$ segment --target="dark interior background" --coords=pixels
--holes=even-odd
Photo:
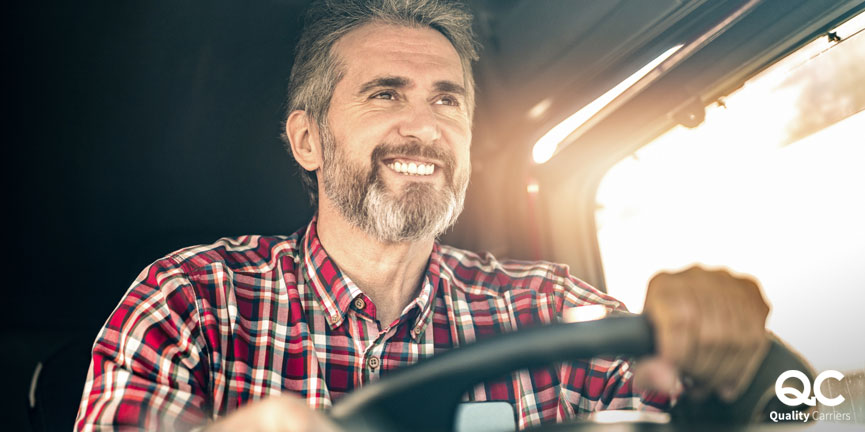
[[[6,228],[12,239],[3,252],[6,281],[2,318],[2,369],[7,377],[2,415],[5,430],[27,430],[24,401],[35,362],[69,341],[93,337],[139,271],[155,259],[178,248],[247,233],[276,234],[293,232],[312,215],[292,163],[279,138],[285,89],[304,1],[263,1],[251,8],[244,2],[74,2],[50,1],[6,3],[5,22],[4,132],[6,145],[4,169]]]
[[[4,191],[4,225],[11,239],[3,250],[5,284],[0,321],[0,368],[7,376],[2,405],[5,430],[28,430],[26,415],[27,391],[35,364],[70,341],[91,340],[137,274],[150,262],[178,248],[243,234],[288,234],[305,224],[312,215],[293,163],[280,140],[286,83],[306,0],[260,0],[251,5],[234,1],[69,2],[50,0],[39,2],[12,1],[3,5]],[[737,28],[712,43],[714,48],[633,104],[620,116],[601,125],[542,170],[529,164],[532,143],[544,131],[677,41],[688,41],[746,0],[661,0],[582,2],[548,1],[542,9],[532,0],[475,0],[476,30],[485,47],[476,70],[479,94],[472,153],[473,176],[463,217],[445,241],[456,246],[490,251],[499,257],[546,259],[568,262],[574,273],[603,288],[593,223],[594,187],[607,167],[674,122],[668,114],[697,99],[698,109],[801,41],[824,30],[829,21],[811,10],[824,10],[831,0],[777,0],[751,14]],[[551,103],[548,115],[528,120],[526,111],[547,98]],[[542,191],[537,202],[526,194],[526,183],[540,181]],[[561,214],[551,215],[544,203],[554,202]],[[802,22],[813,22],[806,33],[798,33]],[[549,225],[559,218],[555,237]],[[674,27],[687,16],[689,25]]]
[[[301,9],[288,2],[270,2],[269,7],[253,8],[225,0],[206,8],[167,2],[79,4],[58,1],[47,4],[17,6],[10,56],[15,59],[9,81],[7,142],[11,151],[8,187],[13,245],[11,257],[18,288],[8,290],[14,306],[3,315],[12,324],[34,330],[90,329],[101,324],[138,271],[158,257],[182,246],[245,233],[289,233],[310,216],[309,207],[298,186],[294,167],[279,138],[283,99]]]

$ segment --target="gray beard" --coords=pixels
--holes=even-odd
[[[370,169],[368,174],[363,166],[354,166],[342,150],[345,146],[339,146],[326,124],[320,125],[323,152],[322,181],[324,192],[346,220],[380,241],[387,243],[405,242],[437,237],[453,226],[462,210],[468,181],[468,173],[454,177],[455,160],[453,155],[442,150],[414,142],[394,145],[381,143],[372,151]],[[407,184],[400,193],[389,191],[380,173],[381,159],[384,155],[423,156],[442,160],[447,186],[439,191],[432,184],[417,182]]]

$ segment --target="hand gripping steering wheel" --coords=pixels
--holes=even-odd
[[[395,372],[387,378],[351,393],[334,405],[329,414],[338,424],[350,431],[377,432],[402,431],[450,431],[453,427],[456,410],[462,395],[475,384],[500,377],[517,369],[544,366],[553,362],[609,355],[639,357],[653,353],[654,348],[652,328],[644,316],[628,315],[581,323],[557,323],[500,335],[446,352]],[[674,423],[742,423],[768,421],[767,410],[789,411],[793,408],[779,404],[774,394],[774,383],[781,372],[796,368],[813,377],[811,367],[774,338],[767,356],[745,393],[732,403],[724,403],[713,397],[699,403],[682,397],[670,414]]]

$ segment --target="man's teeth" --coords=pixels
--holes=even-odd
[[[396,161],[386,165],[396,172],[411,175],[420,175],[424,176],[433,174],[435,170],[435,164],[426,164],[411,162],[408,163]]]

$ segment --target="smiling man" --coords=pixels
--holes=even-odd
[[[471,124],[467,90],[459,55],[444,35],[429,27],[414,28],[396,25],[375,23],[362,26],[342,37],[332,48],[344,69],[333,91],[326,117],[320,124],[305,110],[295,110],[289,115],[286,130],[294,156],[304,171],[320,173],[318,201],[318,235],[328,254],[345,274],[374,302],[377,319],[386,325],[398,317],[402,309],[416,296],[436,238],[454,223],[461,210],[469,178],[469,156]]]
[[[477,57],[470,16],[459,4],[430,0],[319,1],[311,6],[292,70],[285,134],[317,212],[310,224],[289,237],[245,236],[177,251],[144,269],[99,334],[75,429],[83,431],[123,429],[322,430],[335,427],[319,414],[346,393],[421,359],[494,334],[557,321],[570,308],[598,304],[614,311],[624,306],[571,275],[563,265],[505,261],[439,244],[435,239],[453,225],[462,208],[470,171],[471,124],[475,93],[470,64]],[[766,306],[755,283],[720,272],[693,269],[676,275],[663,274],[651,282],[645,310],[655,327],[660,354],[631,368],[625,359],[590,359],[516,372],[507,379],[481,384],[466,395],[472,401],[503,400],[514,405],[519,427],[579,418],[603,409],[665,410],[679,389],[677,376],[689,376],[695,392],[716,392],[729,399],[740,393],[764,355]]]

